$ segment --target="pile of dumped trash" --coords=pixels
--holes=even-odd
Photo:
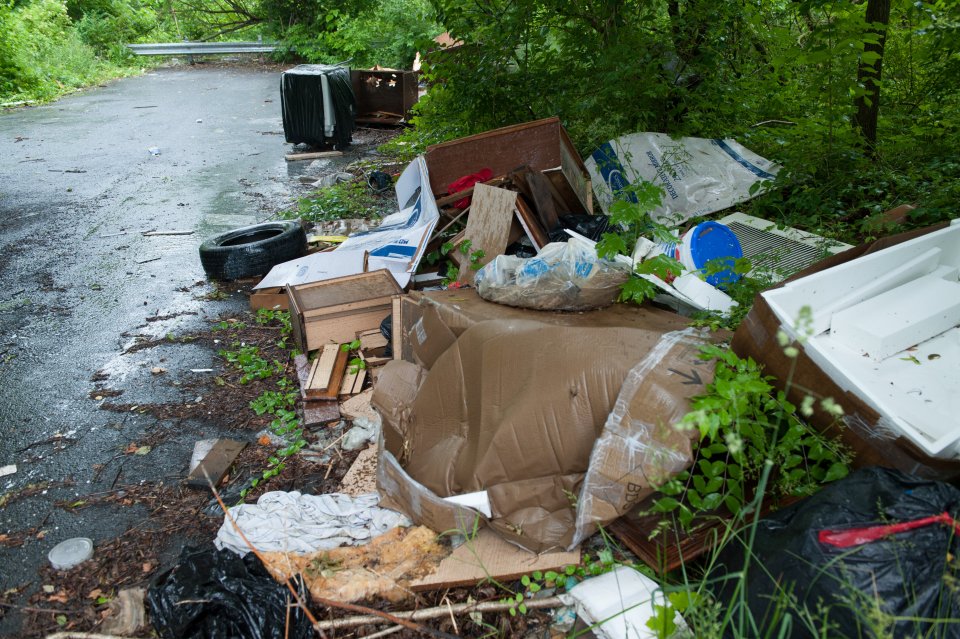
[[[802,606],[823,606],[829,626],[854,635],[862,622],[849,602],[880,600],[897,633],[925,632],[937,618],[957,617],[956,598],[942,594],[956,554],[960,492],[945,482],[960,475],[960,433],[956,428],[960,318],[960,225],[944,226],[850,247],[738,213],[707,220],[770,187],[778,167],[731,140],[707,140],[641,132],[608,142],[583,161],[555,117],[435,145],[408,165],[396,180],[397,212],[325,250],[309,252],[299,223],[260,225],[208,240],[200,255],[220,277],[264,275],[251,296],[251,307],[289,309],[299,357],[302,420],[313,427],[350,419],[349,446],[368,447],[356,463],[363,490],[353,495],[274,493],[229,509],[212,551],[189,550],[149,591],[151,618],[161,636],[269,636],[308,636],[323,625],[309,615],[309,601],[403,600],[413,591],[508,579],[578,564],[580,545],[603,527],[658,573],[698,560],[710,546],[723,546],[713,565],[710,597],[747,606],[755,619],[777,619],[770,593],[782,590]],[[805,388],[843,404],[842,441],[854,451],[857,472],[756,521],[748,536],[735,527],[678,549],[656,527],[661,518],[641,518],[665,482],[695,464],[699,432],[675,428],[714,379],[714,363],[701,357],[703,346],[729,342],[738,356],[753,358],[798,407]],[[669,616],[671,632],[684,632],[682,606],[667,606],[669,591],[631,566],[527,599],[557,609],[555,631],[569,631],[575,617],[601,637],[666,636],[651,619]],[[596,243],[618,229],[607,214],[616,202],[636,203],[635,186],[656,183],[664,196],[649,218],[674,232],[672,241],[643,237],[611,259],[598,257]],[[724,290],[743,274],[734,264],[744,257],[771,282],[734,335],[693,327],[689,315],[699,311],[729,312],[736,303]],[[642,276],[660,290],[655,305],[615,305],[624,282]],[[675,259],[682,269],[663,278],[637,268],[660,254]],[[815,429],[833,428],[837,416],[819,408],[803,415]],[[457,549],[437,540],[440,532],[457,539]],[[441,254],[446,272],[423,258]],[[718,508],[715,519],[723,524],[733,514]]]

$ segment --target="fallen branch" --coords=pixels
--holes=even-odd
[[[796,122],[789,121],[776,119],[772,119],[757,123],[752,125],[751,128],[754,128],[770,124],[776,124],[792,126],[792,125],[796,125]]]
[[[141,233],[141,235],[146,237],[161,236],[171,236],[190,235],[194,234],[194,230],[174,230],[170,231],[146,231]]]
[[[483,602],[440,606],[412,611],[406,611],[394,613],[394,617],[405,620],[422,620],[438,618],[452,614],[467,614],[475,612],[504,612],[517,605],[516,602]],[[372,616],[358,616],[346,618],[321,621],[316,627],[320,629],[336,629],[378,623],[380,618]],[[551,597],[540,599],[525,599],[524,603],[528,609],[551,608],[560,607],[565,605],[559,597]]]

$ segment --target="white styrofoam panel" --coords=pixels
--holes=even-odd
[[[885,334],[896,333],[900,342],[909,341],[908,350],[900,350],[880,361],[874,361],[829,331],[834,314],[903,285],[908,289],[925,276],[936,278],[948,277],[960,264],[960,221],[956,220],[950,226],[801,279],[762,294],[784,329],[794,337],[807,338],[797,321],[804,307],[809,307],[813,314],[814,330],[805,345],[805,351],[841,388],[858,396],[880,413],[884,422],[891,425],[931,456],[960,457],[960,341],[960,327],[949,328],[930,338],[929,333],[943,326],[925,327],[886,325]],[[957,287],[941,289],[936,285],[927,292],[936,297],[943,297],[949,308],[960,293]],[[902,304],[933,306],[941,302],[928,296],[921,301],[899,299]],[[865,326],[877,318],[867,306],[861,309]],[[918,329],[916,339],[907,337],[914,327]],[[897,296],[891,296],[885,303],[898,304]],[[842,318],[839,336],[843,337]],[[864,290],[872,294],[864,298]],[[919,339],[926,332],[928,339]]]
[[[925,341],[951,328],[960,325],[960,283],[931,276],[926,276],[888,291],[833,314],[830,327],[831,338],[879,362],[911,346]]]

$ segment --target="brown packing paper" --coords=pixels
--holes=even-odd
[[[664,334],[685,324],[676,315],[643,309],[599,311],[581,314],[537,313],[485,303],[472,292],[460,292],[460,297],[448,297],[432,309],[459,338],[436,359],[429,371],[408,362],[391,362],[384,369],[372,403],[384,415],[383,445],[377,484],[390,503],[418,521],[439,530],[471,528],[482,516],[444,501],[439,497],[487,489],[493,511],[490,525],[509,541],[538,552],[575,545],[576,514],[571,505],[580,494],[594,444],[607,422],[625,378],[634,366],[656,353],[657,376],[637,394],[640,408],[650,400],[649,424],[664,423],[663,432],[650,431],[651,449],[677,446],[689,464],[689,441],[666,428],[671,419],[686,412],[686,399],[702,391],[710,376],[705,369],[697,384],[691,384],[686,370],[697,364],[695,345],[704,340],[690,331],[662,346]],[[616,517],[631,500],[619,499],[609,508],[600,496],[581,529]],[[603,477],[659,476],[650,457],[645,468],[609,467],[598,472]],[[631,459],[608,456],[601,463],[627,463]],[[479,316],[508,318],[484,321]],[[432,305],[421,300],[425,313]],[[625,483],[622,492],[634,490]]]

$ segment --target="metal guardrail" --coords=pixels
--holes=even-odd
[[[182,42],[178,43],[136,44],[126,45],[135,55],[194,55],[217,54],[255,53],[267,53],[272,52],[276,49],[276,45],[260,42]]]

